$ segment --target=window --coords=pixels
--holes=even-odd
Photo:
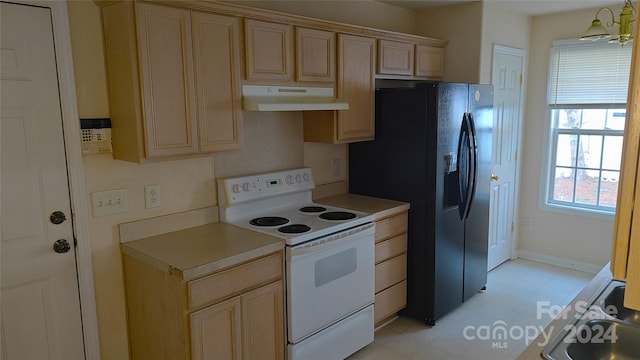
[[[550,143],[546,205],[604,213],[613,213],[616,205],[626,110],[627,91],[631,59],[631,46],[623,47],[618,44],[598,43],[577,43],[557,42],[551,50],[548,99],[550,122]]]

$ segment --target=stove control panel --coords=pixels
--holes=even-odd
[[[237,177],[222,178],[218,179],[218,187],[221,205],[252,201],[273,196],[291,194],[312,190],[315,186],[310,168],[298,168],[276,172],[256,174]]]

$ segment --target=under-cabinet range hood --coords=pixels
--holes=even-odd
[[[243,85],[243,109],[246,111],[303,111],[326,110],[349,110],[349,104],[336,98],[334,92],[334,88],[302,87],[266,86],[247,85]]]

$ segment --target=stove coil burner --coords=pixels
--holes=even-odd
[[[293,224],[291,225],[283,226],[279,228],[278,229],[279,232],[287,234],[295,234],[307,232],[311,230],[312,229],[308,226],[303,224]]]
[[[334,211],[330,212],[327,212],[320,215],[319,216],[321,219],[328,220],[340,221],[353,219],[356,218],[356,214],[350,212],[340,211]]]
[[[250,220],[250,224],[255,226],[264,227],[270,227],[283,225],[289,222],[289,220],[285,218],[281,217],[272,216],[268,216],[266,217],[261,217]]]
[[[321,206],[306,206],[299,209],[299,211],[303,213],[311,213],[313,214],[323,212],[327,209]]]

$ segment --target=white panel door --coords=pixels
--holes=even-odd
[[[515,232],[515,214],[517,170],[517,155],[522,109],[522,77],[524,62],[524,51],[496,46],[494,50],[492,81],[494,88],[494,122],[492,166],[492,178],[490,196],[490,214],[488,264],[488,271],[511,258]]]
[[[62,120],[50,9],[40,7],[0,3],[1,56],[0,60],[1,96],[0,110],[1,180],[1,311],[2,359],[7,360],[38,359],[83,359],[84,354],[72,219],[62,127]],[[67,219],[56,225],[50,217],[56,211],[62,212]],[[54,252],[54,242],[62,238],[70,244],[68,250],[61,246]]]

